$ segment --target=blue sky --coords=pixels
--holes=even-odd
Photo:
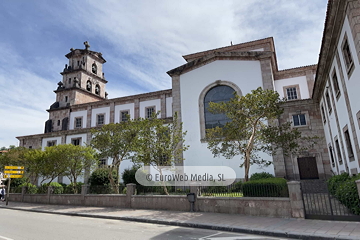
[[[55,90],[58,82],[62,80],[60,73],[67,61],[64,55],[68,53],[70,48],[84,48],[83,41],[89,41],[91,50],[101,52],[107,61],[104,66],[105,77],[109,81],[106,87],[110,99],[118,97],[171,88],[171,79],[165,72],[185,63],[182,55],[230,45],[230,40],[235,44],[268,37],[274,37],[279,69],[284,69],[317,63],[325,18],[327,0],[306,0],[288,1],[272,0],[266,1],[260,0],[224,1],[202,0],[195,1],[189,0],[176,1],[170,0],[135,0],[131,1],[113,0],[95,1],[97,0],[61,1],[33,0],[0,1],[0,49],[2,57],[0,59],[0,146],[18,145],[18,140],[14,137],[43,133],[44,123],[48,118],[46,110],[55,100]]]

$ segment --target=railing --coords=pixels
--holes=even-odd
[[[163,186],[143,186],[137,185],[136,188],[136,194],[139,195],[166,195],[165,190]],[[186,186],[167,186],[166,188],[170,196],[171,195],[185,195],[190,192],[190,188]]]

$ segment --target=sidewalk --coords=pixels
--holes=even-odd
[[[126,209],[95,207],[72,206],[64,205],[47,205],[16,202],[10,202],[7,207],[4,202],[0,202],[0,208],[56,214],[87,217],[124,220],[189,227],[201,228],[246,233],[259,234],[280,237],[284,237],[300,239],[309,239],[313,240],[320,239],[360,239],[360,222],[327,221],[319,220],[272,218],[268,217],[257,217],[229,214],[194,212],[183,212],[135,209]]]

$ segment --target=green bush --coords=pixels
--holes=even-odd
[[[333,185],[332,186],[334,190],[335,188],[335,197],[354,214],[360,215],[360,200],[358,194],[357,186],[355,182],[355,181],[360,179],[360,174],[356,175],[358,176],[350,177],[348,175],[347,179],[344,175],[342,179],[341,177],[336,178],[337,184],[332,183]],[[339,179],[340,179],[344,180],[341,183]],[[337,175],[340,176],[342,175]]]
[[[285,179],[281,178],[266,178],[268,179],[263,179],[251,181],[246,182],[242,184],[243,196],[246,197],[287,197],[289,196],[288,191],[287,182]]]
[[[348,173],[342,173],[342,174],[331,177],[327,182],[328,183],[328,187],[330,194],[334,195],[335,194],[337,189],[340,185],[340,184],[349,180],[350,180],[350,175],[349,177]]]
[[[76,190],[76,194],[81,194],[82,186],[85,184],[81,182],[77,182],[77,184],[71,183],[67,185],[66,186],[64,189],[64,193],[67,194],[75,194],[75,188]]]
[[[59,183],[55,182],[50,182],[52,183],[45,183],[41,185],[38,189],[37,193],[47,194],[48,190],[48,186],[53,187],[52,195],[53,194],[61,194],[65,191],[64,190],[63,186]]]
[[[233,189],[232,187],[231,192],[242,192],[243,184],[243,183],[244,182],[240,181],[235,183]]]
[[[25,177],[21,178],[15,178],[11,179],[10,186],[12,188],[16,188],[23,184],[30,181],[29,180],[29,179]],[[8,179],[7,178],[4,182],[4,184],[6,187],[8,183]]]
[[[93,186],[100,186],[109,185],[110,183],[110,181],[108,177],[109,175],[109,169],[107,168],[98,168],[91,174],[89,180],[89,184]],[[115,169],[112,174],[114,179],[116,180],[118,179]]]
[[[252,174],[249,180],[252,181],[257,180],[270,178],[274,178],[274,175],[271,174],[266,172],[261,172],[263,173],[256,173]]]
[[[24,183],[18,186],[21,187],[27,187],[27,189],[26,193],[29,194],[36,194],[38,189],[36,186],[30,183]]]
[[[129,183],[133,183],[137,185],[139,185],[139,184],[136,179],[135,176],[136,172],[139,168],[139,166],[134,165],[133,167],[129,169],[125,169],[122,175],[122,178],[123,182],[125,185]]]

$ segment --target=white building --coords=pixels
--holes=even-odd
[[[152,112],[161,110],[161,118],[170,119],[176,111],[187,133],[185,143],[191,146],[184,154],[183,166],[231,166],[236,172],[238,178],[242,178],[244,170],[239,168],[240,159],[214,158],[204,140],[206,128],[221,124],[222,118],[215,118],[207,113],[206,106],[209,101],[221,101],[232,97],[234,90],[241,96],[259,87],[274,90],[289,100],[284,106],[286,112],[279,118],[279,122],[290,121],[305,135],[321,137],[316,147],[298,156],[283,156],[280,151],[275,157],[265,156],[268,160],[273,160],[273,165],[264,169],[259,169],[255,166],[251,167],[252,172],[269,172],[281,177],[292,179],[325,178],[334,173],[348,172],[354,175],[360,171],[359,163],[360,105],[359,98],[356,94],[359,87],[360,31],[356,18],[360,9],[360,1],[333,1],[329,1],[321,52],[318,65],[305,66],[291,69],[278,70],[275,47],[272,37],[183,56],[187,63],[168,72],[172,79],[172,89],[116,98],[108,99],[105,91],[106,83],[101,67],[105,60],[100,53],[89,50],[89,45],[85,42],[85,49],[72,49],[66,56],[69,60],[62,73],[63,78],[56,91],[56,102],[48,109],[49,119],[46,123],[44,134],[17,137],[21,146],[35,148],[67,143],[80,144],[89,143],[91,138],[90,129],[104,124],[121,122],[128,113],[131,118],[148,117]],[[130,161],[124,161],[121,168],[125,169],[132,165]]]

